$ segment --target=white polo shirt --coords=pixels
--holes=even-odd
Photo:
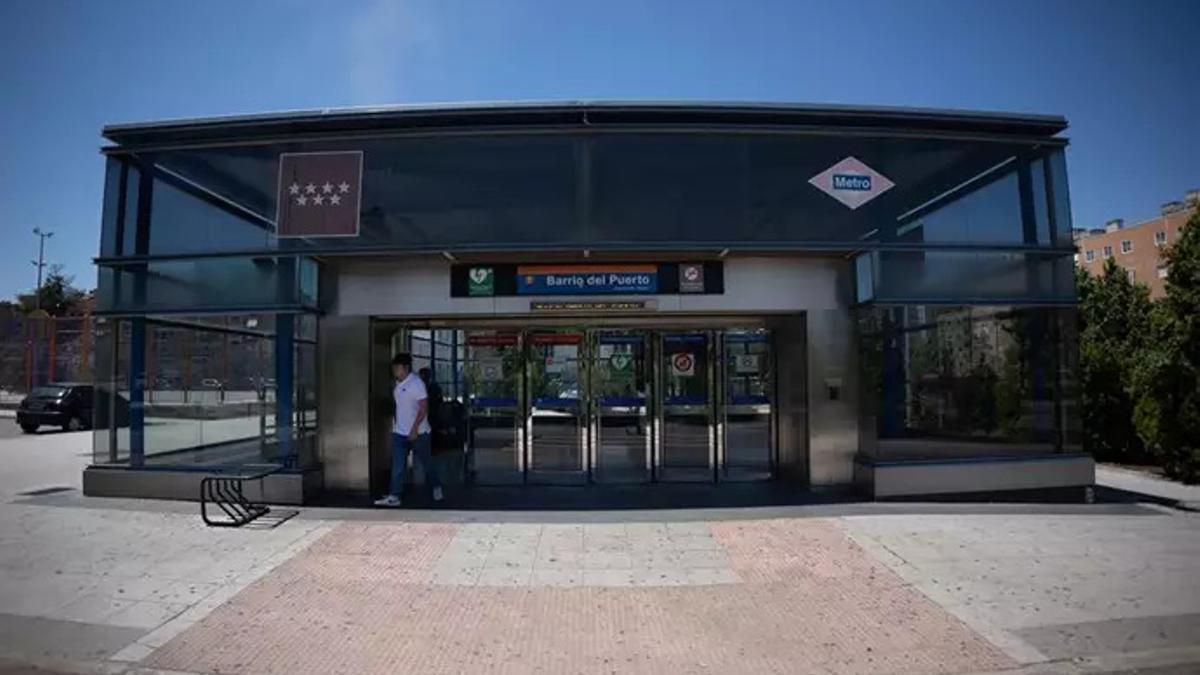
[[[404,380],[396,383],[393,390],[395,410],[393,433],[406,436],[410,433],[413,423],[417,416],[420,402],[427,399],[427,390],[422,380],[415,373],[410,373]],[[427,415],[419,427],[418,434],[429,434],[431,429]]]

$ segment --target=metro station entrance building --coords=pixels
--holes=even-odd
[[[436,380],[449,433],[440,462],[452,482],[468,486],[702,483],[773,481],[794,490],[845,489],[878,498],[1088,486],[1093,482],[1093,462],[1077,446],[1073,253],[1061,117],[950,111],[684,103],[553,103],[408,107],[296,113],[110,126],[100,257],[97,386],[113,395],[96,411],[94,461],[83,477],[87,494],[195,498],[201,476],[265,464],[281,469],[262,483],[268,500],[303,503],[323,494],[364,501],[388,480],[390,357],[405,350]]]

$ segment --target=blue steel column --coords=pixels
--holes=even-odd
[[[278,314],[276,320],[275,360],[276,398],[276,430],[279,452],[286,466],[295,466],[293,440],[294,351],[294,338],[295,314]]]
[[[145,410],[144,403],[146,378],[145,374],[146,336],[145,318],[130,319],[130,347],[128,376],[129,380],[130,406],[129,460],[132,467],[140,467],[144,466],[145,448]]]

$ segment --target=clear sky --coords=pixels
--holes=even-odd
[[[2,0],[0,15],[0,299],[34,286],[35,226],[56,231],[47,253],[83,286],[94,286],[103,175],[99,130],[106,123],[295,109],[393,103],[537,99],[702,99],[922,106],[1063,114],[1070,120],[1068,160],[1076,225],[1097,226],[1109,218],[1143,219],[1157,214],[1158,206],[1200,185],[1200,0],[1002,0],[805,2],[753,0],[436,0],[417,2],[190,0]]]

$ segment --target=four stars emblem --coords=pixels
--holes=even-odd
[[[311,182],[304,185],[294,182],[287,187],[289,195],[295,198],[296,205],[301,206],[309,205],[324,206],[327,201],[330,206],[339,206],[342,201],[342,195],[349,194],[350,184],[344,181],[336,185],[327,181],[319,186]]]

